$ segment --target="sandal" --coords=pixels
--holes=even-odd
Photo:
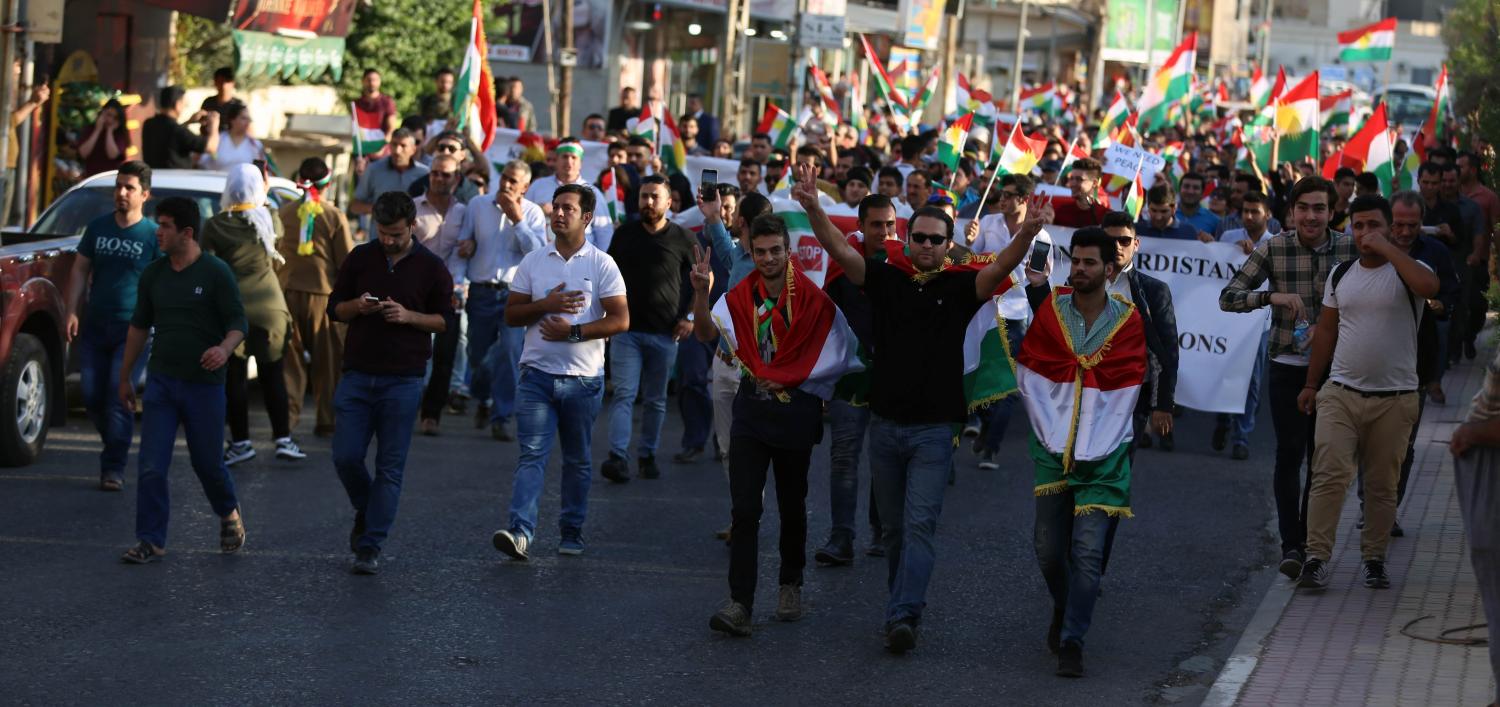
[[[242,513],[232,520],[228,519],[221,520],[221,552],[225,554],[235,553],[244,545],[246,535],[242,520]]]
[[[150,543],[145,541],[140,541],[137,545],[126,551],[121,557],[122,563],[142,565],[158,561],[164,553],[158,553]]]
[[[100,480],[100,489],[109,492],[120,492],[123,487],[123,483],[120,478],[113,476],[103,476]]]

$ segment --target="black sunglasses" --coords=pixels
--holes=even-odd
[[[912,242],[918,244],[929,244],[935,246],[940,245],[947,240],[947,236],[939,234],[923,234],[914,232],[909,235]]]

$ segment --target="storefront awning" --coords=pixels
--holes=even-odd
[[[305,80],[330,71],[335,82],[341,79],[345,41],[343,37],[323,37],[297,38],[273,35],[268,33],[234,30],[233,35],[238,54],[238,74],[242,76],[268,75],[289,78],[294,75]]]

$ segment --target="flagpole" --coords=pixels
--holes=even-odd
[[[990,191],[997,178],[999,169],[998,160],[993,168],[991,177],[988,181],[979,203],[978,211],[982,213],[987,203],[987,198]]]

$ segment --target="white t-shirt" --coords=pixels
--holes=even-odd
[[[1417,327],[1424,308],[1423,298],[1410,295],[1391,262],[1370,269],[1356,261],[1339,281],[1336,290],[1331,272],[1325,287],[1323,306],[1338,309],[1338,339],[1333,356],[1330,380],[1366,392],[1393,391],[1415,391],[1418,386],[1417,363]]]
[[[599,299],[626,295],[626,288],[615,261],[606,253],[586,241],[582,248],[566,260],[558,253],[555,241],[526,255],[518,266],[510,287],[511,292],[527,294],[534,300],[543,298],[559,284],[565,284],[565,289],[582,291],[586,298],[583,310],[578,314],[545,315],[562,317],[574,324],[584,324],[604,318],[604,311]],[[538,322],[526,327],[523,348],[519,363],[555,375],[578,376],[600,376],[604,371],[605,340],[593,339],[575,343],[544,340]]]
[[[238,164],[248,164],[264,157],[264,150],[262,144],[256,139],[247,135],[239,145],[235,145],[231,136],[227,131],[220,131],[217,152],[211,155],[205,154],[201,159],[205,167],[215,170],[225,171]]]
[[[1013,239],[1006,224],[1004,215],[996,213],[981,217],[979,221],[980,227],[970,250],[981,254],[998,253],[1006,248]],[[999,305],[1001,316],[1008,320],[1026,320],[1030,318],[1031,310],[1025,291],[1026,277],[1024,266],[1029,257],[1029,253],[1011,274],[1017,281],[1001,298]]]

